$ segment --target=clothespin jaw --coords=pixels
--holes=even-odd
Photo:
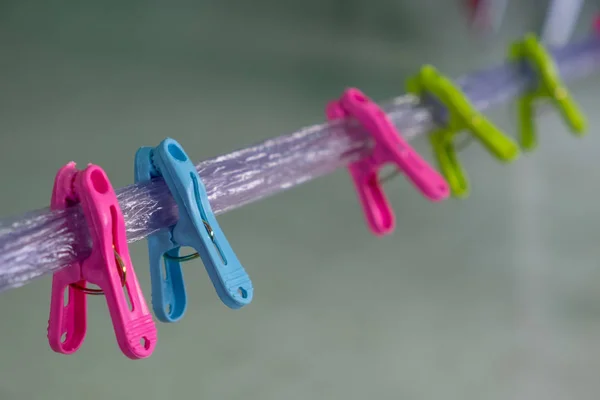
[[[139,150],[136,159],[136,166],[138,158],[141,164],[145,163],[142,159],[147,159],[147,154],[151,158],[156,176],[162,176],[178,206],[179,220],[169,231],[169,238],[165,235],[149,243],[153,288],[158,288],[155,302],[153,293],[153,306],[157,315],[161,315],[165,322],[172,322],[183,315],[186,302],[183,279],[178,258],[178,251],[181,246],[188,246],[196,249],[204,264],[207,272],[219,297],[224,304],[233,309],[238,309],[250,303],[253,297],[253,288],[251,280],[241,264],[222,231],[211,208],[206,190],[193,164],[179,143],[168,137],[155,148],[150,150]],[[160,259],[167,255],[166,265],[167,274],[171,273],[169,282],[160,276]],[[173,307],[170,314],[164,311],[169,305]],[[136,178],[143,174],[136,172]],[[159,279],[166,282],[155,283]],[[136,167],[140,172],[143,168]]]
[[[182,268],[179,258],[180,246],[173,242],[171,229],[163,229],[151,235],[147,238],[149,254],[149,258],[152,292],[151,296],[153,309],[157,318],[162,322],[176,322],[182,318],[187,308],[187,297]],[[135,156],[135,183],[146,182],[161,176],[153,163],[153,147],[140,147]]]
[[[437,171],[428,165],[418,154],[400,135],[392,123],[380,107],[358,89],[352,88],[346,90],[340,99],[329,103],[326,109],[326,114],[329,120],[334,120],[347,117],[354,117],[371,136],[374,142],[372,153],[363,159],[353,163],[348,168],[351,176],[369,227],[374,234],[378,236],[391,233],[395,225],[395,216],[383,189],[378,177],[379,170],[386,164],[394,164],[425,197],[434,202],[440,201],[448,197],[449,193],[448,185]]]
[[[537,146],[537,138],[535,122],[534,102],[543,99],[548,99],[558,109],[567,125],[575,136],[584,136],[587,124],[586,119],[560,78],[558,71],[550,55],[534,34],[528,34],[523,39],[512,44],[509,50],[509,58],[513,61],[520,62],[532,69],[537,80],[536,86],[522,95],[518,101],[519,123],[519,131],[521,146],[524,150],[531,151]]]
[[[73,354],[80,348],[85,339],[87,331],[87,297],[84,292],[70,285],[75,281],[79,287],[85,287],[86,283],[81,274],[81,266],[79,262],[75,262],[53,274],[50,307],[50,317],[48,321],[47,338],[53,351],[63,354]],[[77,199],[73,198],[72,187],[76,172],[74,162],[70,162],[59,170],[55,178],[51,201],[51,210],[61,210],[77,203]],[[66,305],[64,299],[65,289],[68,291]]]
[[[463,92],[446,77],[440,74],[433,66],[425,65],[416,76],[407,80],[407,91],[416,95],[421,96],[424,101],[431,100],[437,105],[443,106],[447,112],[447,118],[442,122],[442,126],[431,135],[430,140],[439,165],[450,186],[453,195],[457,197],[467,197],[469,190],[468,178],[458,159],[454,142],[455,136],[462,131],[467,131],[487,149],[489,153],[501,162],[508,162],[517,158],[519,153],[518,147],[514,141],[505,135],[479,112],[474,107]]]
[[[55,273],[53,277],[50,314],[48,328],[48,337],[51,348],[59,353],[70,354],[77,350],[83,342],[86,331],[86,294],[103,294],[106,298],[118,344],[124,354],[131,359],[145,358],[151,355],[156,343],[156,328],[144,300],[128,251],[124,220],[113,188],[103,170],[99,166],[89,165],[84,171],[77,171],[75,163],[69,163],[59,171],[55,181],[51,205],[53,209],[63,209],[76,204],[80,204],[87,223],[92,241],[92,252],[88,258]],[[99,286],[100,289],[87,289],[87,282]],[[67,287],[69,291],[69,296],[66,306],[63,299]]]

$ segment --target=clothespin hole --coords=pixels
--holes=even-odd
[[[108,182],[104,174],[99,169],[95,169],[91,174],[90,178],[93,185],[93,187],[98,193],[103,194],[107,193],[109,189]]]
[[[173,157],[179,161],[183,162],[187,161],[187,158],[181,147],[173,143],[172,143],[168,145],[168,150],[172,157]]]
[[[140,343],[144,349],[148,350],[150,346],[150,342],[146,337],[142,337],[140,340]]]
[[[166,261],[165,257],[163,257],[162,261],[162,277],[164,281],[167,281],[167,270]]]
[[[64,332],[61,336],[60,342],[63,343],[65,343],[67,340],[67,332]]]
[[[171,304],[167,304],[165,308],[168,315],[169,314],[172,312],[172,306]]]
[[[474,142],[474,138],[472,135],[468,134],[465,132],[461,132],[461,137],[458,138],[458,140],[455,140],[455,149],[460,152],[467,148],[468,146]]]
[[[366,98],[360,93],[355,92],[353,95],[354,99],[360,102],[366,102]]]
[[[244,288],[240,287],[238,289],[238,294],[244,299],[246,299],[248,295],[246,290]]]
[[[212,243],[216,251],[224,265],[227,265],[228,263],[228,262],[223,253],[217,242],[216,242],[213,238]]]
[[[122,289],[124,293],[130,311],[133,311],[133,304],[131,300],[129,292],[126,285]]]
[[[393,179],[402,173],[401,172],[400,170],[390,165],[386,165],[378,171],[378,175],[377,179],[379,183],[383,184]]]
[[[64,307],[67,307],[69,303],[69,291],[68,287],[65,287],[64,292],[63,303]]]

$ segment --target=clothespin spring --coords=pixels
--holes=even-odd
[[[117,264],[118,270],[119,275],[121,279],[122,287],[126,286],[127,267],[125,263],[122,258],[113,245],[113,251],[115,256],[115,260]],[[71,283],[70,286],[88,295],[104,295],[104,291],[100,289],[89,288],[80,285],[76,283]]]
[[[196,252],[191,254],[183,256],[173,256],[167,253],[164,254],[164,258],[180,262],[185,262],[193,260],[200,257],[199,253],[197,252]],[[212,242],[216,245],[214,231],[208,222],[204,220],[202,220],[203,223],[210,237]]]

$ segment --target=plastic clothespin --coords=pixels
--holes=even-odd
[[[114,191],[104,171],[99,166],[89,164],[85,170],[77,171],[75,162],[70,162],[58,171],[55,179],[51,203],[51,208],[57,211],[80,203],[87,222],[92,242],[92,251],[88,258],[80,263],[76,262],[65,268],[54,273],[52,282],[51,303],[48,325],[48,338],[51,348],[58,353],[69,354],[76,352],[84,341],[87,329],[87,294],[105,295],[119,347],[126,356],[132,359],[148,358],[153,352],[157,339],[156,327],[146,304],[129,256],[124,220]],[[97,285],[100,289],[86,287],[87,282]],[[66,305],[64,298],[65,290],[69,291]]]
[[[519,151],[517,144],[511,139],[505,135],[474,108],[464,93],[447,78],[439,73],[433,66],[424,65],[418,75],[408,80],[407,85],[407,91],[420,96],[425,101],[431,100],[436,105],[444,108],[447,115],[442,122],[443,126],[430,134],[429,138],[441,170],[448,182],[454,196],[459,197],[466,197],[469,192],[468,178],[458,159],[454,141],[456,135],[462,131],[467,131],[475,138],[494,156],[499,160],[505,162],[512,161],[518,157]]]
[[[348,168],[354,184],[369,227],[373,234],[380,236],[391,233],[395,226],[395,216],[378,178],[378,172],[385,164],[392,163],[396,165],[425,197],[433,201],[439,201],[449,197],[449,188],[442,176],[425,162],[419,155],[400,135],[392,123],[379,106],[357,89],[353,88],[346,90],[340,99],[329,103],[326,109],[326,114],[329,120],[334,120],[347,117],[354,117],[370,134],[374,140],[374,146],[371,154],[365,158],[351,164]]]
[[[520,41],[513,43],[509,50],[511,60],[524,63],[523,65],[532,69],[537,79],[536,86],[522,95],[518,100],[519,120],[519,134],[522,148],[528,151],[533,150],[537,145],[537,139],[534,116],[534,102],[541,99],[549,99],[559,110],[565,122],[576,136],[584,136],[587,124],[585,117],[561,80],[556,67],[550,55],[534,34],[528,34]]]
[[[596,33],[600,34],[600,14],[598,14],[595,19],[594,24],[594,29]]]
[[[471,23],[473,23],[477,22],[478,16],[481,12],[482,7],[485,3],[485,1],[483,0],[465,0],[464,2],[468,12]]]
[[[502,24],[506,10],[508,6],[508,0],[467,0],[466,5],[469,16],[470,24],[479,31],[485,33],[498,31]]]
[[[224,304],[233,309],[237,309],[250,303],[253,297],[253,289],[251,280],[236,256],[220,227],[211,209],[205,187],[194,166],[179,143],[171,138],[166,138],[156,148],[142,147],[137,151],[135,158],[135,182],[144,182],[160,176],[164,179],[178,207],[179,213],[179,221],[167,230],[162,230],[148,237],[150,268],[152,287],[152,304],[157,318],[163,322],[176,322],[185,314],[187,299],[181,263],[200,256],[219,297]],[[189,256],[179,257],[180,246],[188,246],[193,248],[199,253]],[[164,259],[164,275],[161,264]]]

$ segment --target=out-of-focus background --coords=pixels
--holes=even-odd
[[[511,165],[499,165],[475,144],[461,154],[472,180],[472,197],[433,205],[425,201],[401,178],[386,186],[399,218],[396,234],[377,240],[365,228],[349,177],[344,170],[220,217],[221,225],[252,278],[257,292],[251,306],[232,312],[220,303],[199,260],[185,266],[190,306],[182,322],[159,325],[159,343],[152,358],[132,363],[119,352],[103,298],[89,299],[89,335],[76,356],[55,355],[46,342],[50,281],[48,277],[0,296],[0,400],[116,399],[238,399],[242,400],[393,399],[596,399],[600,388],[600,233],[598,148],[600,144],[600,80],[597,76],[569,86],[590,117],[590,133],[585,139],[573,139],[555,114],[540,118],[541,148]],[[323,106],[348,86],[358,86],[376,100],[384,100],[402,94],[404,79],[428,62],[452,76],[502,62],[508,41],[539,27],[545,11],[543,1],[512,1],[499,36],[472,35],[458,0],[406,0],[98,1],[4,1],[0,3],[0,208],[4,217],[47,206],[56,170],[69,160],[103,165],[116,188],[133,182],[133,155],[140,145],[155,145],[167,135],[178,139],[195,161],[211,157],[324,120]],[[149,295],[146,243],[132,244],[132,258],[144,288]],[[492,110],[488,115],[510,133],[516,129],[514,106]],[[589,30],[592,3],[583,14],[577,37]],[[420,138],[414,145],[429,157],[427,142]]]

